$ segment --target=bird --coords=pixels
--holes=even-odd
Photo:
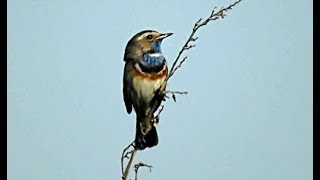
[[[152,30],[144,30],[134,35],[128,42],[125,49],[124,58],[125,63],[124,67],[123,82],[123,97],[127,113],[130,114],[133,108],[136,114],[136,131],[134,143],[135,150],[143,150],[148,147],[149,148],[158,145],[158,136],[155,124],[151,121],[154,117],[153,114],[159,107],[164,95],[160,96],[158,92],[162,84],[164,84],[164,91],[166,87],[166,79],[168,76],[168,68],[166,60],[161,50],[161,44],[164,39],[172,35],[174,33],[162,33]],[[148,113],[154,101],[160,99],[160,101],[152,113],[152,117],[148,116]]]

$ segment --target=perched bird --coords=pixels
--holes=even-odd
[[[152,113],[152,117],[147,116],[149,110],[152,103],[157,97],[157,91],[164,82],[168,75],[168,69],[166,60],[161,51],[161,43],[163,39],[172,35],[172,33],[161,33],[151,30],[147,30],[140,32],[132,37],[127,44],[125,51],[124,58],[125,64],[123,82],[123,96],[127,112],[130,114],[133,106],[136,113],[136,125],[135,148],[139,150],[143,150],[147,147],[152,147],[158,144],[158,137],[155,125],[151,121],[154,113],[160,105],[160,103]],[[159,98],[162,100],[163,96]]]

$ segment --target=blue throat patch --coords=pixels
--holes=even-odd
[[[151,52],[149,53],[144,54],[144,61],[150,66],[157,66],[162,65],[165,59],[161,52],[161,47],[160,49],[161,42],[162,41],[158,40],[152,45],[151,50]]]
[[[157,40],[152,46],[152,48],[151,46],[152,51],[161,53],[161,46],[160,48],[161,44],[161,40]]]
[[[160,56],[154,56],[155,53],[152,54],[148,53],[144,55],[144,61],[150,66],[157,66],[163,64],[163,63],[165,59],[163,55],[161,54],[158,55]]]

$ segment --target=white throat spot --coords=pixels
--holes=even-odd
[[[149,54],[150,57],[158,57],[162,56],[162,54],[158,52],[153,53]]]

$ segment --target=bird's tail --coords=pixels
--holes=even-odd
[[[158,138],[157,131],[155,125],[151,122],[150,118],[144,117],[145,118],[141,118],[137,117],[136,130],[135,145],[136,149],[141,150],[145,149],[147,147],[151,148],[152,147],[157,145],[158,143]]]

